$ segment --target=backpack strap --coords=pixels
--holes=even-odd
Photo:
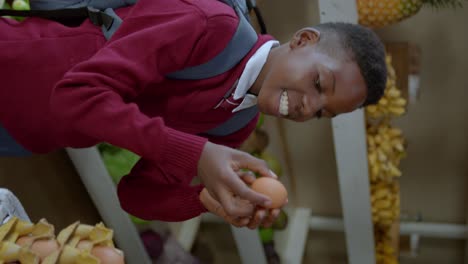
[[[231,69],[241,61],[253,47],[257,41],[258,37],[257,33],[247,19],[243,9],[237,4],[237,0],[223,0],[223,2],[228,3],[236,12],[239,18],[239,22],[236,31],[230,41],[222,52],[206,63],[183,69],[166,75],[166,77],[173,79],[186,80],[199,80],[213,77],[228,71]]]
[[[237,112],[229,119],[223,123],[218,126],[203,133],[204,134],[212,136],[224,136],[229,135],[241,129],[247,125],[256,117],[259,112],[257,105],[250,107]]]
[[[187,80],[196,80],[210,78],[228,71],[240,62],[248,53],[253,47],[258,40],[258,36],[249,21],[248,7],[245,1],[233,0],[220,0],[233,8],[239,18],[239,23],[235,33],[228,44],[222,52],[206,63],[191,67],[185,68],[165,76],[172,79]],[[218,126],[204,133],[211,136],[225,136],[233,133],[243,128],[255,118],[259,112],[258,107],[255,106],[236,112],[231,118]]]

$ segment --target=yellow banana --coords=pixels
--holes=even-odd
[[[373,202],[373,206],[375,206],[375,208],[380,209],[385,209],[390,208],[392,204],[390,200],[379,200],[374,203]]]

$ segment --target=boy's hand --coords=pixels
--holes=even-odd
[[[265,161],[254,157],[247,153],[219,145],[208,142],[205,145],[198,164],[198,175],[205,186],[211,197],[220,203],[225,213],[231,217],[238,218],[252,215],[256,205],[263,206],[267,206],[271,201],[267,196],[255,192],[246,185],[239,175],[242,169],[247,169],[257,173],[265,177],[276,177],[267,166]],[[239,202],[245,200],[251,203]]]
[[[274,209],[268,210],[261,208],[257,208],[254,213],[250,216],[246,217],[233,217],[228,215],[223,208],[209,193],[205,187],[200,194],[200,200],[207,210],[216,215],[224,219],[228,223],[237,227],[247,227],[251,229],[255,229],[261,226],[266,227],[270,227],[276,219],[280,213],[280,209]],[[249,201],[238,199],[238,203],[245,205],[249,204]]]

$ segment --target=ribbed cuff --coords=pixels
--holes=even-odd
[[[167,127],[167,132],[168,136],[162,154],[162,160],[164,165],[175,177],[179,177],[179,180],[187,183],[191,181],[193,177],[197,175],[198,162],[205,144],[208,140],[205,138],[185,133]]]
[[[200,214],[208,211],[204,206],[199,197],[200,194],[204,187],[204,185],[200,185],[202,184],[194,186],[192,187],[195,189],[195,193],[197,194],[196,200],[192,200],[191,198],[191,206],[187,206],[192,210],[198,214]]]

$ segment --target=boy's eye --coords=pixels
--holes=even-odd
[[[322,88],[320,84],[320,78],[317,78],[315,82],[315,87],[319,93],[322,93]]]

